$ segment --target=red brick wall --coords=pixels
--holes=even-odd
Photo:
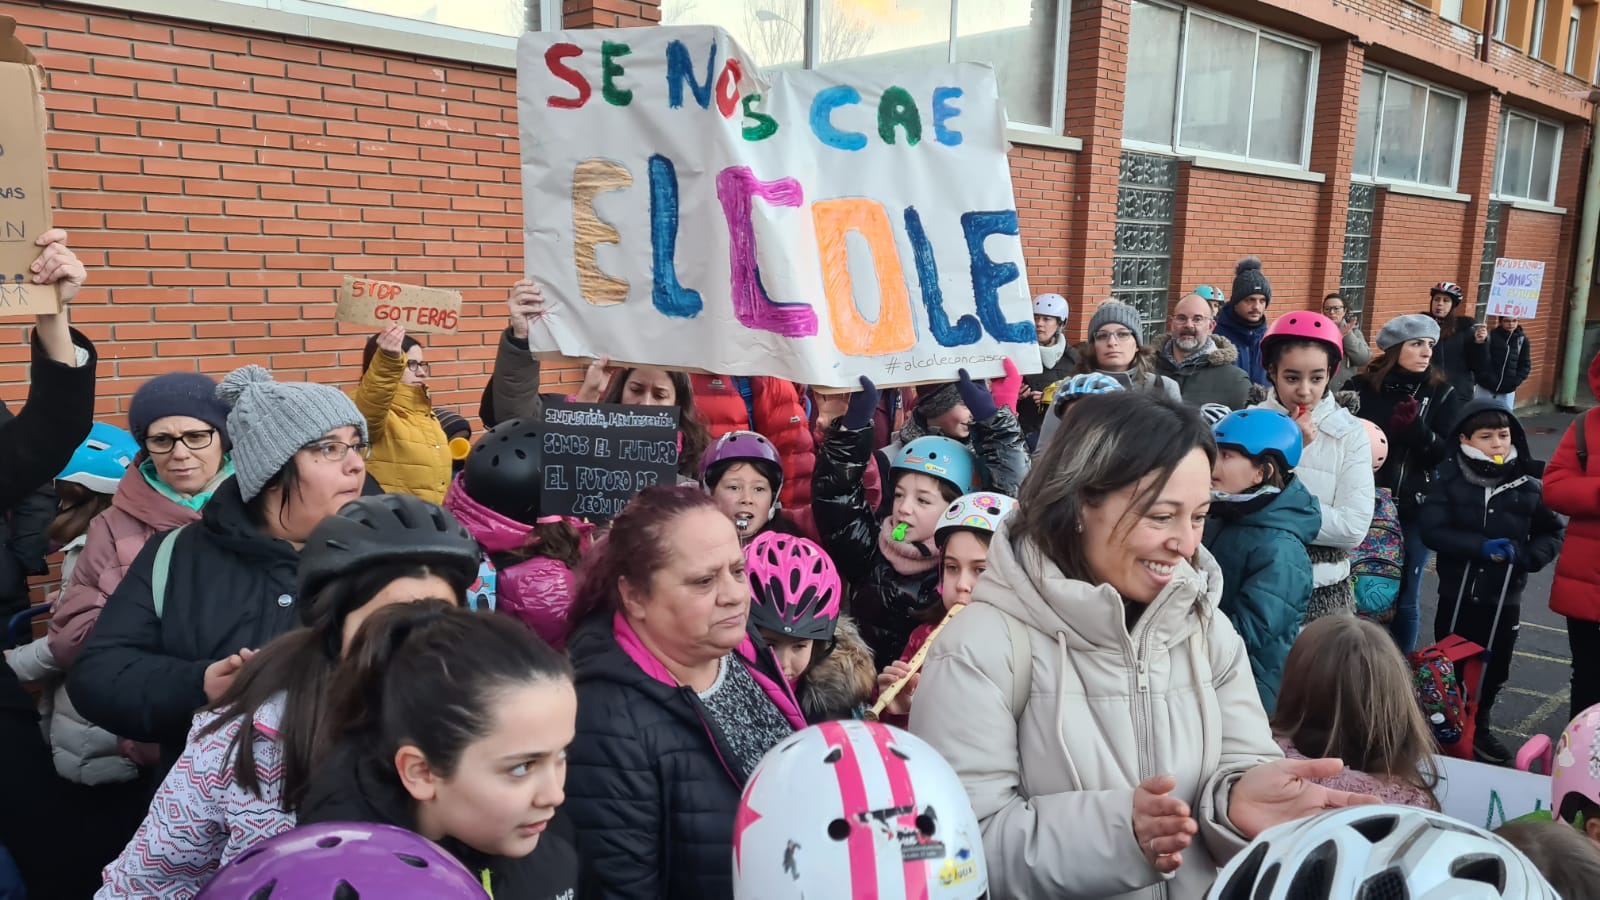
[[[1311,239],[1320,186],[1311,182],[1271,178],[1200,168],[1185,164],[1181,166],[1172,286],[1178,297],[1199,283],[1213,284],[1230,291],[1236,262],[1246,255],[1258,255],[1273,289],[1272,316],[1284,310],[1312,307],[1314,249]]]
[[[1461,269],[1459,248],[1462,241],[1461,223],[1468,210],[1466,203],[1380,191],[1371,248],[1367,307],[1362,317],[1363,334],[1372,339],[1382,325],[1395,316],[1425,312],[1431,287],[1441,281],[1459,282],[1467,293],[1461,313],[1469,316],[1476,297],[1477,268]],[[1482,232],[1475,235],[1473,260],[1481,254]]]
[[[1564,280],[1560,276],[1562,267],[1555,264],[1564,218],[1554,214],[1509,208],[1503,212],[1504,230],[1500,255],[1507,258],[1543,260],[1547,263],[1546,276],[1541,292],[1538,318],[1521,323],[1529,339],[1533,369],[1528,380],[1518,392],[1519,400],[1526,396],[1551,397],[1554,393],[1559,373],[1556,363],[1561,349],[1562,335],[1559,325],[1567,294]]]
[[[1056,149],[1016,145],[1010,152],[1011,170],[1030,290],[1034,293],[1057,292],[1068,296],[1075,311],[1078,307],[1069,290],[1068,248],[1074,207],[1068,187],[1074,176],[1075,153]],[[1071,320],[1087,322],[1087,318],[1074,315]]]

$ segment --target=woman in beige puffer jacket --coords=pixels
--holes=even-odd
[[[1269,825],[1362,800],[1300,779],[1340,772],[1338,761],[1285,761],[1269,730],[1241,639],[1217,608],[1221,572],[1200,543],[1215,447],[1197,414],[1152,391],[1086,398],[1069,411],[1061,439],[1051,443],[1024,484],[1019,507],[998,531],[968,611],[946,627],[933,644],[912,707],[910,729],[940,751],[960,775],[983,828],[992,896],[1011,898],[1201,898],[1223,863]]]

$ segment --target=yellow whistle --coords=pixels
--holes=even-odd
[[[1504,457],[1498,454],[1493,457],[1493,461],[1497,464],[1502,464],[1504,461]]]
[[[466,438],[456,437],[449,441],[449,448],[453,461],[460,461],[466,459],[471,450],[471,444]]]

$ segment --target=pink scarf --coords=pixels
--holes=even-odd
[[[933,569],[938,563],[937,557],[925,543],[909,541],[894,541],[891,535],[892,530],[891,519],[886,517],[881,523],[878,539],[878,548],[893,569],[901,575],[918,575]]]

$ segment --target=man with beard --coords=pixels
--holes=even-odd
[[[1470,317],[1454,315],[1465,295],[1460,285],[1450,282],[1439,282],[1430,291],[1428,313],[1439,326],[1440,336],[1434,350],[1432,364],[1442,371],[1461,402],[1466,402],[1473,397],[1474,373],[1488,369],[1489,362],[1487,325],[1476,324]]]
[[[1214,331],[1231,342],[1238,352],[1237,366],[1244,371],[1251,383],[1264,386],[1268,384],[1261,357],[1260,342],[1268,327],[1266,312],[1271,300],[1271,285],[1261,269],[1261,260],[1253,255],[1238,261],[1229,302],[1217,313]]]
[[[1236,365],[1239,355],[1233,344],[1226,339],[1212,334],[1211,307],[1199,293],[1190,293],[1180,300],[1169,317],[1169,334],[1159,346],[1156,361],[1156,370],[1177,382],[1184,402],[1197,407],[1206,403],[1217,403],[1236,410],[1246,407],[1250,382],[1244,371]]]
[[[1043,368],[1040,373],[1024,376],[1024,386],[1019,399],[1018,415],[1027,444],[1032,447],[1038,435],[1045,413],[1044,392],[1052,385],[1070,376],[1078,361],[1078,355],[1064,334],[1064,325],[1069,313],[1068,302],[1061,294],[1045,293],[1034,299],[1034,322]]]

